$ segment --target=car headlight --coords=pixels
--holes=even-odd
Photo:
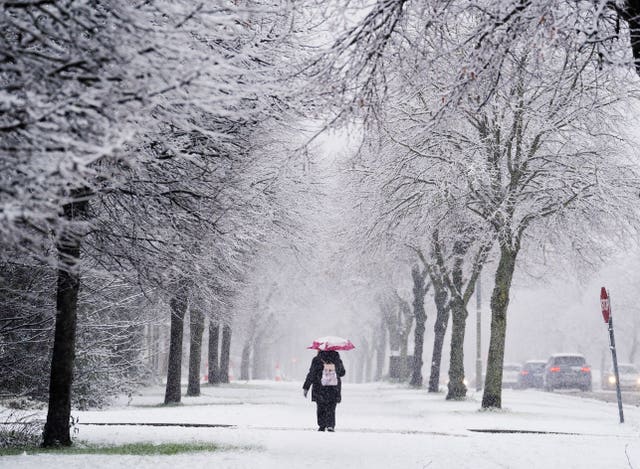
[[[609,384],[614,384],[616,383],[616,379],[615,376],[612,375],[608,377],[608,380]]]

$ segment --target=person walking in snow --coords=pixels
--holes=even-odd
[[[335,412],[337,404],[341,401],[341,379],[346,373],[345,369],[339,354],[337,351],[319,351],[317,355],[312,359],[311,365],[305,381],[303,385],[303,392],[305,399],[310,388],[312,389],[312,401],[316,402],[317,408],[317,415],[318,431],[325,431],[333,432],[335,429]]]

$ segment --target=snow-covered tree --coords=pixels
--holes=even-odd
[[[566,229],[566,222],[589,224],[594,217],[609,218],[609,223],[623,223],[627,218],[620,213],[633,208],[634,170],[619,155],[619,145],[627,140],[615,120],[619,115],[614,103],[622,99],[617,88],[587,54],[583,54],[566,45],[532,52],[528,43],[513,48],[510,56],[503,61],[499,82],[491,88],[482,108],[478,110],[476,98],[458,103],[458,112],[451,112],[450,117],[460,119],[456,132],[444,117],[432,128],[424,146],[412,148],[424,156],[432,174],[447,174],[465,206],[492,230],[499,247],[499,259],[492,301],[492,332],[483,407],[500,407],[500,396],[507,310],[511,282],[522,245],[532,234]],[[602,208],[615,199],[620,206],[614,211],[602,213]],[[435,148],[438,155],[434,158],[428,158]]]
[[[198,205],[215,199],[220,209],[206,222],[213,228],[234,202],[238,211],[255,207],[248,192],[242,205],[235,202],[224,184],[229,164],[216,165],[204,160],[241,160],[249,151],[248,134],[258,125],[273,94],[269,85],[278,82],[270,59],[282,44],[280,33],[287,30],[285,9],[275,9],[259,2],[243,2],[242,6],[221,1],[207,6],[189,1],[130,5],[107,1],[96,4],[81,1],[66,3],[5,2],[1,19],[7,46],[3,51],[4,61],[11,65],[2,76],[3,107],[2,142],[10,157],[3,160],[1,190],[2,244],[59,267],[58,310],[52,365],[49,416],[45,432],[45,445],[68,445],[69,391],[72,377],[81,251],[100,259],[99,266],[124,272],[133,268],[141,284],[153,279],[160,285],[188,285],[185,274],[190,256],[226,252],[230,261],[241,250],[230,241],[206,252],[194,242],[197,227],[202,227],[206,215]],[[239,262],[218,262],[213,284]],[[241,185],[259,192],[269,185],[244,178]],[[189,187],[187,169],[192,179],[210,186]],[[155,215],[169,224],[159,227],[149,220]],[[183,310],[186,302],[173,298],[174,309]],[[180,229],[191,229],[190,238],[180,238]],[[176,211],[169,215],[160,211],[169,205]],[[225,227],[233,229],[228,216]]]

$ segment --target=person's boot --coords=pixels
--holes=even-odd
[[[320,427],[319,426],[318,431],[325,431],[325,427]]]
[[[327,430],[329,432],[333,432],[335,431],[334,427],[327,427],[326,431]]]

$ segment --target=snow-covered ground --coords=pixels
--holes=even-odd
[[[95,444],[121,444],[135,442],[211,442],[245,448],[208,453],[204,452],[171,456],[27,455],[0,457],[0,468],[40,469],[45,468],[172,468],[260,468],[264,469],[331,468],[446,468],[640,468],[640,407],[625,407],[625,424],[618,424],[617,405],[560,393],[504,390],[502,412],[479,412],[481,395],[473,394],[465,402],[446,402],[442,396],[388,384],[344,384],[343,403],[338,406],[336,434],[315,432],[315,406],[302,396],[301,383],[249,382],[212,388],[204,386],[200,398],[183,398],[183,406],[161,407],[163,391],[160,387],[147,390],[130,401],[103,411],[73,412],[80,420],[78,439]],[[123,423],[127,422],[232,424],[232,428],[215,428],[87,425],[100,422]],[[471,430],[520,430],[540,433],[484,433]]]

